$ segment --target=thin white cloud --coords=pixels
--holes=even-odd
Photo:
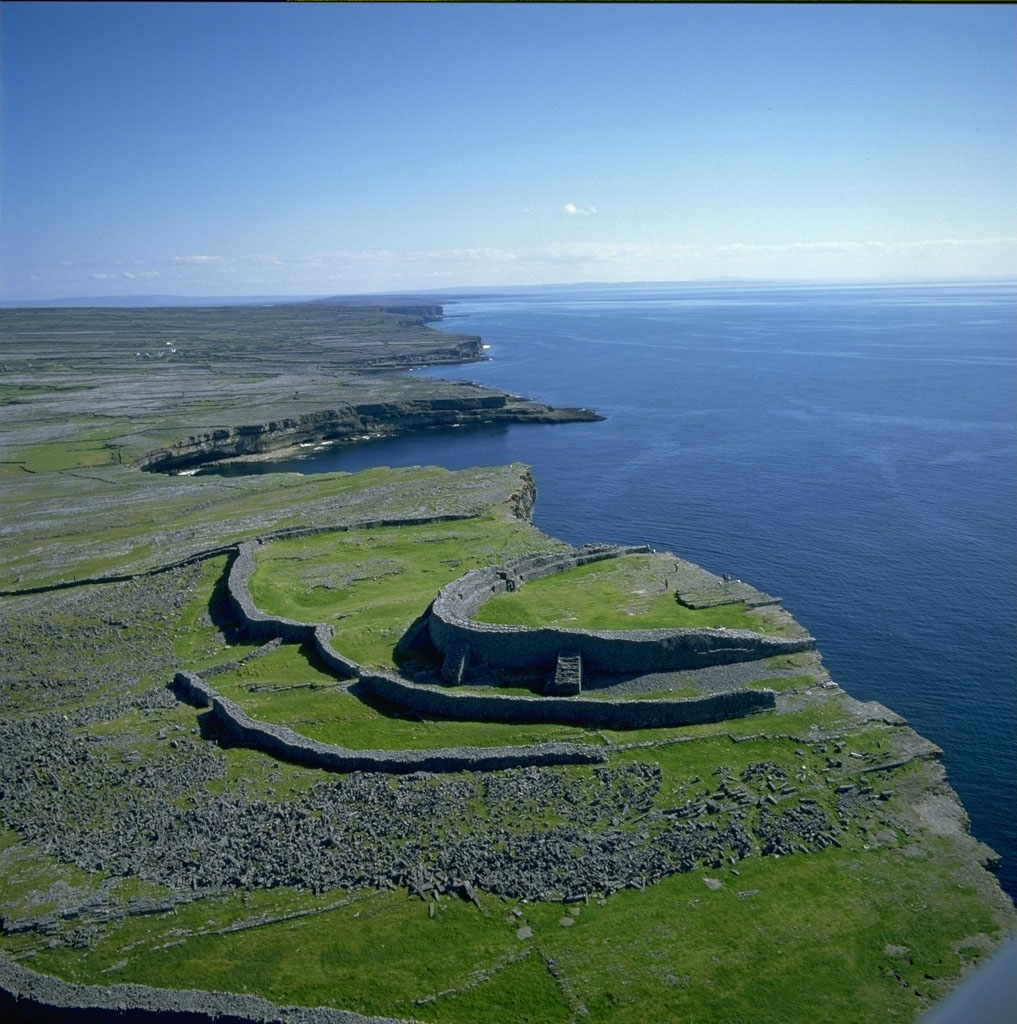
[[[464,286],[564,284],[594,281],[691,281],[716,278],[867,281],[1007,277],[1017,263],[1017,237],[995,237],[978,239],[942,238],[903,241],[865,240],[794,241],[765,243],[732,241],[713,244],[580,241],[520,247],[473,246],[402,250],[319,250],[285,253],[199,254],[144,260],[112,260],[104,264],[67,260],[49,265],[49,273],[30,283],[32,292],[40,292],[47,280],[46,294],[100,294],[103,287],[144,290],[146,282],[159,279],[161,289],[182,294],[346,294]]]
[[[801,242],[777,244],[756,244],[734,243],[713,247],[712,252],[722,255],[792,254],[796,253],[835,254],[855,254],[929,253],[938,251],[987,249],[1017,245],[1017,238],[997,237],[984,239],[932,239],[901,242],[889,242],[873,240],[860,242],[846,241]]]
[[[89,275],[93,280],[150,280],[160,276],[160,272],[155,270],[150,271],[136,272],[96,272]]]
[[[566,202],[562,208],[564,213],[575,216],[587,216],[596,214],[597,210],[596,206],[581,207],[572,202]]]
[[[221,263],[226,262],[225,258],[221,256],[216,255],[194,254],[196,255],[175,256],[171,257],[171,261],[175,263],[189,263],[193,264],[216,263]]]
[[[420,261],[465,262],[479,264],[488,263],[497,264],[512,263],[520,259],[520,254],[511,250],[479,247],[420,252],[412,254],[412,258]]]

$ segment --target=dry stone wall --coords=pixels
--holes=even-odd
[[[279,1006],[257,996],[190,990],[159,988],[137,984],[120,984],[104,986],[71,983],[33,971],[0,956],[0,1019],[25,1024],[99,1024],[112,1020],[130,1024],[270,1024],[402,1024],[393,1018],[366,1017],[353,1012],[334,1009]]]
[[[501,566],[474,570],[442,589],[433,606],[428,632],[435,647],[442,653],[467,650],[470,662],[481,662],[495,669],[522,670],[531,668],[553,673],[562,650],[581,656],[584,670],[610,674],[659,672],[694,669],[761,659],[776,655],[816,649],[813,637],[787,638],[734,629],[581,630],[550,627],[535,628],[474,622],[477,609],[492,596],[509,591],[531,580],[600,560],[649,551],[648,547],[613,547],[598,545],[550,555],[525,556]]]
[[[227,576],[227,593],[232,612],[243,623],[245,633],[252,639],[270,639],[278,637],[292,642],[303,643],[313,642],[316,631],[319,627],[315,624],[301,623],[290,619],[266,615],[257,608],[250,593],[249,584],[255,569],[255,555],[258,545],[258,541],[248,541],[240,544]]]
[[[606,752],[592,745],[559,743],[504,747],[455,747],[430,750],[357,750],[314,741],[285,727],[252,719],[236,704],[219,694],[199,677],[182,671],[175,676],[172,687],[177,696],[188,703],[209,708],[223,740],[230,744],[259,750],[292,763],[339,772],[363,771],[391,773],[469,771],[487,771],[537,765],[600,763],[606,759]],[[384,696],[378,683],[383,677],[365,676],[372,691]]]
[[[362,683],[378,696],[422,713],[464,720],[591,725],[615,728],[644,728],[717,722],[775,708],[775,693],[771,690],[738,690],[693,699],[617,700],[592,698],[539,696],[527,697],[464,693],[412,683],[387,675],[375,674],[362,677]]]

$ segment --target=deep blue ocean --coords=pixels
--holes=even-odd
[[[552,404],[588,406],[607,416],[601,423],[446,430],[370,443],[279,466],[309,472],[383,465],[439,464],[452,468],[520,461],[532,465],[539,493],[535,522],[544,532],[575,542],[647,543],[782,596],[786,608],[815,635],[832,677],[857,699],[882,701],[944,750],[946,768],[972,819],[974,833],[1004,856],[1001,879],[1012,896],[1017,891],[1017,283],[871,286],[780,286],[757,284],[600,286],[465,294],[446,304],[445,330],[482,336],[490,362],[416,371],[426,376],[466,379]]]

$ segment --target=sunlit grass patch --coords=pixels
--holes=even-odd
[[[454,898],[440,900],[432,917],[425,902],[407,899],[403,893],[347,894],[340,889],[317,897],[282,889],[276,892],[198,901],[160,919],[132,919],[114,926],[103,941],[85,955],[48,950],[37,957],[34,965],[76,981],[108,984],[111,980],[177,987],[185,976],[189,986],[219,991],[251,992],[282,1003],[308,1006],[337,1005],[360,1012],[445,1021],[451,1007],[480,985],[477,972],[493,979],[507,969],[511,980],[534,982],[534,993],[521,998],[500,982],[499,1003],[543,1016],[546,1009],[559,1005],[555,985],[541,985],[539,972],[513,966],[528,959],[502,904],[482,898],[482,909]],[[481,1020],[485,1018],[454,1010],[456,1021]],[[250,926],[227,930],[236,921],[248,921]],[[441,993],[449,994],[436,1002],[429,998]],[[516,1013],[509,1020],[525,1020]]]
[[[337,1005],[363,1013],[463,1024],[481,1024],[495,1017],[506,1024],[569,1019],[580,1005],[593,1020],[642,1024],[649,1020],[812,1024],[816,1021],[912,1020],[946,989],[978,948],[977,937],[1000,932],[990,913],[950,879],[951,861],[915,861],[892,851],[831,850],[781,859],[751,858],[731,869],[704,869],[670,877],[644,891],[623,890],[600,904],[520,904],[480,896],[480,908],[454,898],[441,899],[431,916],[426,903],[397,892],[358,896],[338,890],[317,896],[286,890],[196,901],[162,917],[134,918],[114,925],[91,951],[41,950],[30,964],[72,980],[176,986],[184,976],[192,987],[254,993],[287,1005]],[[965,949],[954,949],[957,934],[973,937]]]
[[[821,853],[785,858],[745,860],[733,872],[706,870],[674,876],[643,892],[621,892],[600,908],[584,908],[557,961],[594,1020],[637,1023],[649,1020],[691,1020],[724,1024],[736,1021],[800,1022],[892,1019],[911,1020],[946,987],[943,979],[959,970],[961,959],[950,950],[948,936],[963,931],[996,930],[989,913],[976,907],[962,892],[928,905],[922,896],[927,883],[922,866],[890,852],[873,855],[831,848]],[[928,950],[919,964],[886,953],[894,945]],[[714,876],[722,887],[712,890],[703,883],[706,876]],[[936,869],[945,894],[950,888],[944,870]],[[802,989],[804,978],[812,979],[805,998]]]
[[[106,876],[100,873],[88,872],[43,853],[37,848],[23,843],[19,834],[11,829],[0,827],[0,904],[5,915],[11,918],[37,916],[59,907],[66,899],[66,892],[74,890],[97,891]]]
[[[433,749],[455,746],[507,746],[554,741],[598,742],[595,736],[581,728],[557,725],[523,725],[495,722],[464,722],[439,718],[424,718],[405,708],[375,700],[366,700],[344,690],[301,689],[284,692],[236,693],[231,696],[254,719],[286,726],[314,740],[355,749]]]
[[[335,626],[334,646],[361,664],[391,668],[394,648],[405,631],[424,612],[440,588],[471,569],[496,563],[525,552],[561,546],[540,534],[529,524],[502,515],[488,515],[452,522],[374,528],[276,541],[258,553],[257,567],[250,584],[253,600],[262,611],[308,622],[325,622]]]
[[[9,456],[10,461],[19,463],[30,473],[44,473],[81,468],[114,465],[120,462],[119,446],[116,440],[119,435],[130,429],[130,423],[126,418],[104,417],[84,419],[76,423],[70,436],[56,440],[41,441],[26,445]]]
[[[475,617],[478,621],[536,627],[549,626],[583,629],[638,629],[724,627],[776,633],[781,628],[763,616],[749,614],[749,607],[741,603],[694,610],[678,603],[668,582],[672,577],[673,557],[659,554],[632,554],[590,563],[567,571],[533,580],[512,592],[494,596],[481,606]]]

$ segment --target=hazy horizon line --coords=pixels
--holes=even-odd
[[[578,290],[596,288],[654,288],[707,286],[828,287],[883,287],[994,284],[1017,284],[1017,276],[982,276],[879,278],[791,278],[723,276],[711,278],[625,281],[600,281],[491,285],[465,285],[440,288],[418,288],[347,292],[272,293],[236,294],[159,293],[59,296],[32,298],[0,298],[0,308],[85,308],[92,306],[156,307],[162,304],[185,305],[231,305],[336,300],[385,299],[513,292]]]

